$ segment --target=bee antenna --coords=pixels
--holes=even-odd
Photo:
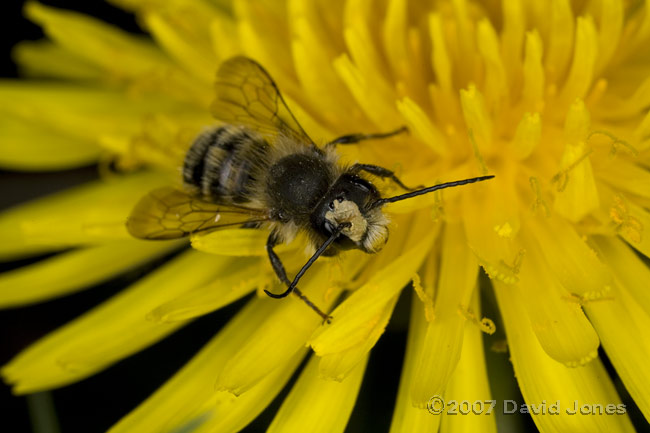
[[[332,242],[334,242],[344,228],[348,227],[352,224],[348,222],[345,222],[338,225],[327,240],[321,245],[300,270],[296,275],[291,283],[283,293],[278,294],[274,294],[265,289],[266,294],[271,297],[277,299],[283,298],[289,295],[295,289],[298,282],[304,274],[311,266],[326,250]]]
[[[389,203],[391,203],[407,199],[432,192],[441,189],[463,185],[487,180],[496,177],[493,175],[487,175],[489,176],[484,176],[449,182],[444,183],[428,187],[393,197],[380,199],[372,203],[371,209]]]

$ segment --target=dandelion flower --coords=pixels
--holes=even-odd
[[[303,127],[323,142],[346,133],[384,131],[406,125],[412,133],[340,149],[341,160],[373,163],[395,170],[408,185],[427,185],[491,173],[495,180],[389,205],[391,239],[376,256],[352,252],[337,260],[319,260],[301,282],[303,291],[334,318],[329,326],[297,299],[271,300],[259,291],[279,286],[264,255],[265,232],[229,229],[192,238],[192,250],[185,251],[98,307],[32,345],[1,370],[17,394],[49,389],[78,381],[162,339],[192,320],[258,290],[242,311],[175,376],[110,431],[171,431],[190,424],[203,433],[243,429],[279,393],[307,355],[312,353],[270,425],[270,431],[343,431],[354,406],[371,350],[381,336],[405,287],[414,288],[407,347],[390,432],[438,431],[496,431],[496,420],[481,409],[462,417],[436,412],[431,398],[490,402],[494,388],[486,369],[482,333],[494,332],[494,321],[481,315],[479,297],[494,291],[517,383],[528,405],[561,402],[559,414],[529,411],[540,432],[635,430],[603,361],[604,354],[645,418],[650,420],[650,374],[645,366],[650,356],[650,297],[648,293],[650,244],[650,114],[650,9],[648,2],[615,0],[489,1],[454,0],[433,2],[382,1],[114,0],[116,4],[134,13],[151,38],[132,35],[86,16],[29,2],[24,13],[44,29],[48,40],[18,45],[14,55],[30,80],[0,82],[2,121],[1,166],[19,170],[58,170],[112,158],[123,173],[13,208],[0,215],[1,257],[8,259],[75,248],[0,276],[0,305],[17,306],[71,293],[179,247],[179,242],[150,243],[129,238],[124,223],[137,199],[156,186],[179,184],[178,164],[192,139],[213,120],[209,114],[214,73],[221,62],[239,53],[257,60],[271,73]],[[282,260],[294,273],[305,261],[299,240],[284,247]],[[491,286],[478,291],[479,273],[488,275]]]

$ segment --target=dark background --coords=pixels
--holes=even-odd
[[[81,382],[48,392],[27,396],[14,397],[7,385],[0,384],[0,430],[4,432],[68,433],[79,432],[89,433],[105,431],[149,395],[198,351],[243,305],[244,300],[200,319],[155,345]],[[405,345],[411,291],[405,289],[387,331],[373,350],[358,400],[347,428],[348,432],[373,431],[388,431],[396,395]],[[31,306],[0,311],[0,365],[4,364],[31,343],[110,297],[161,263],[163,259],[77,294]],[[56,173],[19,173],[0,170],[0,209],[97,178],[97,167],[92,166]],[[22,1],[3,2],[0,17],[0,27],[5,31],[1,40],[0,77],[16,77],[18,72],[10,57],[11,46],[22,40],[43,38],[40,28],[22,18]],[[98,0],[48,0],[43,3],[84,12],[112,23],[130,32],[141,32],[131,15]],[[507,354],[486,350],[490,379],[493,384],[493,398],[500,402],[507,398],[523,402],[517,388]],[[483,307],[487,316],[495,319],[499,333],[485,338],[486,348],[504,338],[490,288],[484,291]],[[498,416],[501,431],[537,431],[530,417]],[[250,432],[265,431],[292,383],[245,431]],[[619,386],[622,396],[638,426],[648,426],[627,395]],[[9,270],[35,262],[44,257],[0,264],[0,271]],[[43,426],[37,421],[45,419]]]

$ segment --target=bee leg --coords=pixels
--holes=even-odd
[[[388,138],[397,135],[401,133],[408,132],[408,129],[405,125],[395,130],[386,133],[382,133],[364,134],[362,133],[350,134],[339,137],[332,141],[326,144],[327,147],[334,146],[338,144],[355,144],[361,141],[371,139],[377,139]]]
[[[423,188],[425,186],[419,186],[412,188],[405,186],[399,178],[395,176],[394,172],[383,167],[369,164],[361,164],[357,163],[350,167],[349,172],[353,173],[357,173],[360,171],[364,171],[373,175],[377,176],[381,178],[388,178],[394,182],[402,188],[408,191],[412,191]]]
[[[294,293],[313,310],[326,322],[331,324],[331,317],[324,313],[303,294],[288,278],[282,262],[275,252],[273,248],[278,243],[278,239],[274,233],[271,233],[267,241],[266,248],[272,267],[279,279],[288,286],[288,289],[284,292],[280,294],[274,294],[266,290],[264,290],[267,295],[275,299],[286,297],[292,292]]]

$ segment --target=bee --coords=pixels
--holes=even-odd
[[[262,66],[253,60],[239,56],[225,61],[218,70],[215,87],[216,98],[211,107],[212,115],[225,124],[206,131],[193,142],[185,157],[182,172],[184,190],[163,188],[152,191],[136,205],[126,224],[131,235],[144,239],[173,239],[199,233],[234,227],[267,228],[270,232],[266,245],[269,260],[276,275],[288,288],[279,294],[264,290],[271,298],[284,298],[293,292],[326,321],[330,322],[330,317],[309,300],[297,287],[298,281],[320,255],[333,256],[345,250],[358,249],[368,253],[379,252],[388,240],[388,219],[381,210],[384,205],[446,188],[487,180],[494,176],[483,176],[414,189],[408,187],[390,170],[380,166],[360,163],[345,166],[339,162],[335,146],[359,143],[364,140],[388,138],[407,131],[404,127],[385,133],[343,135],[319,148],[302,128],[287,106],[275,82]],[[274,249],[279,243],[291,241],[300,230],[307,233],[314,253],[291,281]],[[393,197],[384,198],[371,180],[371,175],[390,181],[407,192]]]

